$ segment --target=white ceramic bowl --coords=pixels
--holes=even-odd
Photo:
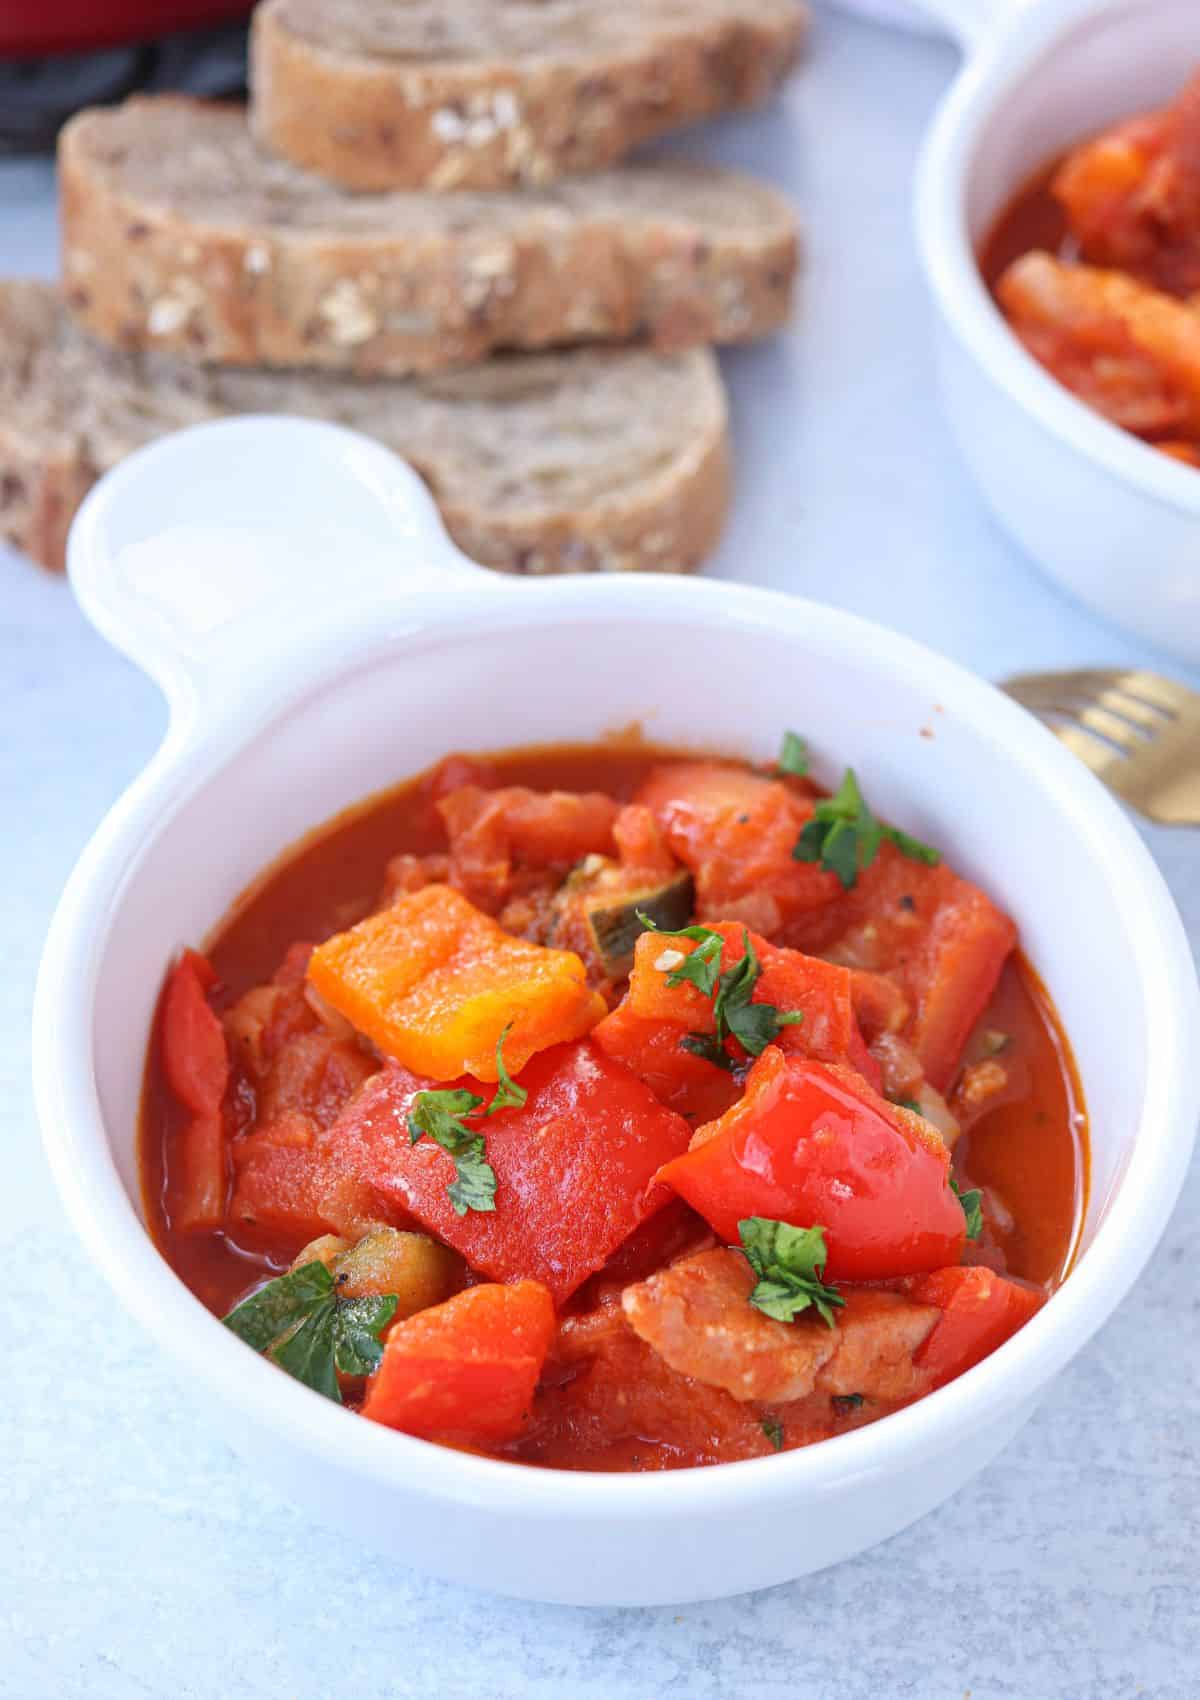
[[[172,712],[164,746],[99,829],[72,876],[50,931],[36,997],[34,1074],[45,1143],[67,1208],[85,1244],[133,1315],[185,1362],[231,1443],[302,1508],[440,1575],[543,1601],[650,1604],[721,1596],[785,1580],[859,1552],[923,1515],[990,1460],[1025,1419],[1048,1381],[1085,1343],[1139,1276],[1173,1206],[1189,1156],[1200,1095],[1194,1052],[1200,1005],[1188,944],[1159,873],[1117,805],[1047,732],[994,689],[920,646],[839,610],[727,583],[662,578],[507,581],[470,566],[452,549],[416,476],[382,449],[334,426],[253,418],[198,427],[133,455],[89,496],[72,532],[68,558],[76,593],[93,622],[161,682]],[[1017,1337],[958,1381],[871,1427],[777,1458],[650,1476],[553,1473],[447,1451],[353,1418],[253,1355],[194,1300],[143,1231],[134,1134],[148,1027],[163,972],[180,943],[202,941],[249,880],[309,827],[451,750],[592,737],[637,718],[654,738],[770,757],[785,725],[810,734],[827,781],[852,761],[878,807],[937,844],[1012,911],[1073,1039],[1091,1112],[1094,1168],[1083,1253],[1063,1288]]]
[[[976,246],[1004,205],[1038,166],[1091,132],[1171,98],[1200,59],[1200,20],[1195,0],[925,0],[965,41],[968,59],[937,116],[919,164],[916,204],[918,242],[939,314],[937,353],[946,402],[968,464],[996,517],[1053,578],[1094,610],[1188,662],[1200,663],[1200,474],[1143,444],[1076,400],[1029,356],[1009,329],[983,286],[975,258]]]

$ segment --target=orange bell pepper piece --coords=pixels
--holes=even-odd
[[[430,885],[325,942],[314,951],[308,969],[309,980],[326,1001],[387,1054],[414,1071],[443,1082],[467,1074],[487,1083],[497,1081],[496,1047],[506,1029],[504,1063],[514,1075],[540,1050],[584,1035],[607,1012],[603,998],[588,987],[583,962],[575,953],[549,949],[512,936],[450,886]]]

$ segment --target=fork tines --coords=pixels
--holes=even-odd
[[[1153,819],[1169,823],[1200,822],[1200,693],[1144,670],[1086,669],[1077,671],[1021,675],[1005,682],[1003,689],[1022,705],[1043,720],[1078,757],[1124,799]]]

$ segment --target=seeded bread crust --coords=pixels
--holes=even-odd
[[[0,280],[0,533],[46,567],[61,568],[70,521],[91,484],[126,454],[171,430],[230,414],[275,412],[327,419],[367,432],[409,460],[427,481],[453,538],[470,557],[500,571],[531,574],[649,569],[681,573],[697,566],[718,540],[728,508],[730,475],[725,399],[714,360],[706,349],[666,355],[645,351],[584,350],[498,359],[467,370],[420,379],[361,381],[322,374],[201,367],[169,355],[124,353],[92,340],[73,323],[52,284]]]
[[[498,348],[535,348],[586,341],[642,341],[663,349],[744,340],[773,331],[789,315],[798,246],[795,217],[782,195],[741,174],[679,162],[633,166],[541,190],[446,197],[416,191],[356,197],[257,149],[238,108],[166,95],[80,113],[64,129],[58,149],[64,273],[68,303],[87,329],[123,348],[157,348],[224,363],[323,367],[369,375],[397,375],[478,361]]]
[[[254,125],[261,139],[284,157],[353,189],[496,189],[535,184],[611,165],[640,143],[714,114],[764,101],[797,59],[810,17],[802,0],[640,0],[622,5],[606,0],[314,0],[264,0],[254,15],[251,50]]]

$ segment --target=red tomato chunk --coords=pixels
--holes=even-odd
[[[836,877],[815,865],[796,861],[791,853],[813,809],[813,801],[780,782],[764,779],[737,765],[712,762],[686,762],[655,769],[635,798],[655,815],[672,851],[695,875],[698,919],[742,922],[770,937],[795,917],[826,904],[841,890]]]
[[[855,886],[823,910],[795,921],[781,941],[798,949],[832,953],[857,968],[894,975],[909,996],[910,1010],[901,1034],[911,1044],[930,1083],[941,1092],[950,1085],[966,1041],[994,991],[1003,964],[1018,942],[1015,925],[979,888],[955,875],[944,863],[931,868],[908,857],[886,842],[870,867],[860,874]],[[860,987],[861,1006],[869,1004]]]

